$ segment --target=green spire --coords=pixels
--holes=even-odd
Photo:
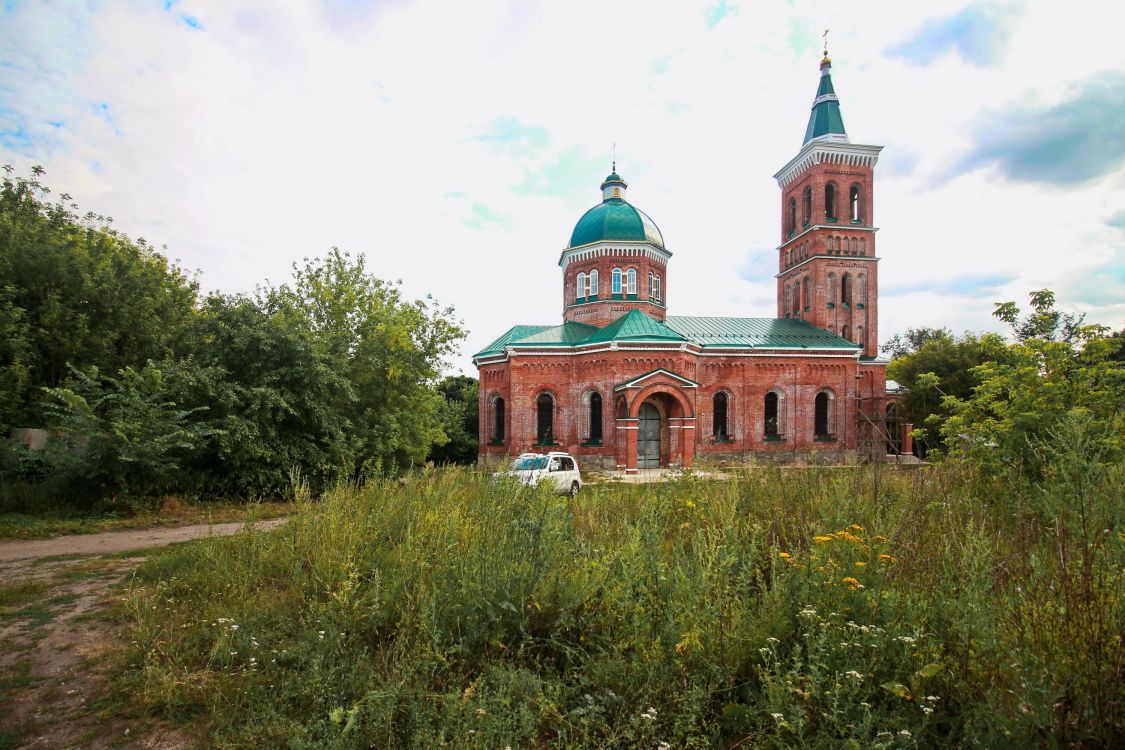
[[[841,115],[839,101],[834,90],[830,74],[831,62],[826,50],[820,65],[821,76],[804,139],[804,145],[814,140],[823,140],[849,142]]]

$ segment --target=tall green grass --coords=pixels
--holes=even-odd
[[[278,530],[205,541],[170,551],[142,566],[125,601],[135,643],[117,688],[130,693],[137,710],[201,728],[207,745],[307,748],[912,747],[1112,746],[1125,740],[1125,659],[1122,641],[1125,539],[1118,525],[1124,486],[1119,468],[1038,488],[986,482],[964,467],[948,466],[900,473],[883,467],[795,470],[765,469],[721,483],[689,478],[663,485],[595,486],[572,501],[454,469],[336,489]],[[1086,494],[1085,525],[1056,510],[1077,486]]]

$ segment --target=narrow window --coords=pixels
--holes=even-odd
[[[788,234],[792,235],[795,231],[797,223],[797,203],[795,198],[790,198],[789,205],[788,230]]]
[[[622,294],[622,272],[621,268],[614,268],[611,275],[612,283],[612,294]]]
[[[598,295],[600,290],[599,279],[599,271],[595,269],[591,271],[588,277],[588,297],[594,297]]]
[[[548,445],[554,443],[553,416],[554,418],[554,401],[551,395],[544,393],[537,397],[537,443],[540,445]]]
[[[595,392],[590,395],[589,402],[589,429],[588,433],[590,442],[600,442],[602,439],[602,400],[601,395]]]
[[[861,192],[859,184],[853,184],[850,189],[849,201],[850,203],[850,218],[852,222],[859,223],[861,214],[860,199]]]
[[[856,331],[856,343],[860,345],[865,347],[865,339],[864,341],[865,334],[863,326],[857,326]]]
[[[852,291],[851,286],[852,282],[850,274],[844,273],[841,279],[841,292],[840,301],[844,304],[851,304],[852,298]]]
[[[497,397],[494,401],[493,411],[494,423],[493,437],[495,442],[502,443],[505,439],[505,403],[503,397]]]
[[[825,187],[825,218],[833,222],[837,217],[836,208],[836,188],[835,184],[830,182]]]
[[[771,391],[766,394],[765,399],[764,433],[766,437],[776,437],[780,435],[778,418],[779,410],[779,399],[777,394]]]
[[[811,309],[811,301],[810,297],[811,293],[809,280],[806,277],[803,287],[803,305],[806,310]]]
[[[860,254],[865,256],[866,254],[866,239],[861,239],[861,247]]]
[[[661,277],[657,274],[654,279],[655,283],[655,302],[662,302],[662,288]]]
[[[855,298],[857,303],[864,304],[866,301],[866,280],[864,274],[859,274],[856,279]]]
[[[650,271],[648,275],[648,284],[650,301],[655,301],[655,285],[654,281],[655,277],[654,273]]]
[[[726,440],[728,433],[727,420],[728,398],[725,392],[719,392],[713,396],[713,428],[712,433],[714,438],[718,440]]]
[[[836,277],[835,273],[829,272],[827,276],[827,298],[829,303],[834,303],[836,300]]]
[[[801,285],[799,281],[795,281],[793,285],[792,312],[796,317],[799,313],[800,303]]]
[[[789,285],[785,285],[784,289],[783,300],[783,310],[788,317],[790,309],[791,289]]]
[[[585,297],[586,275],[585,273],[580,273],[577,275],[576,290],[576,301],[580,301]]]
[[[845,324],[841,327],[841,331],[840,336],[844,339],[850,341],[850,333],[849,326]]]
[[[803,220],[805,227],[810,223],[812,215],[812,191],[811,187],[806,187],[804,193]]]
[[[636,268],[629,268],[627,274],[627,294],[634,295],[636,294]]]
[[[830,437],[829,427],[830,423],[829,415],[830,399],[828,393],[821,392],[816,395],[814,406],[814,429],[815,437],[819,439],[825,439]]]

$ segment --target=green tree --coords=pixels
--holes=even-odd
[[[44,170],[34,167],[31,178],[12,177],[12,167],[5,167],[0,189],[0,330],[12,338],[0,347],[0,366],[11,376],[0,383],[0,423],[42,424],[42,388],[58,387],[69,377],[71,366],[83,369],[92,366],[111,374],[128,367],[138,370],[169,353],[181,327],[191,317],[197,298],[197,282],[141,239],[133,241],[111,228],[111,219],[89,213],[79,218],[69,196],[63,193],[54,204],[48,203],[49,190],[38,181]]]
[[[1054,310],[1054,296],[1048,289],[1031,293],[1032,313],[1021,322],[1017,306],[1010,302],[997,305],[995,315],[1011,326],[1018,340],[972,370],[979,383],[968,396],[949,396],[943,406],[952,413],[941,432],[955,453],[971,458],[986,469],[1042,479],[1053,464],[1053,452],[1062,442],[1087,441],[1098,447],[1087,454],[1096,463],[1118,463],[1125,459],[1125,365],[1116,357],[1122,343],[1103,326],[1075,324],[1072,331],[1066,321],[1078,320]]]
[[[312,336],[325,351],[330,367],[352,386],[350,394],[341,393],[336,406],[348,413],[358,448],[349,474],[357,478],[373,470],[403,468],[425,460],[431,445],[446,441],[442,416],[443,397],[434,389],[445,357],[452,354],[465,333],[453,318],[453,311],[431,301],[404,301],[397,286],[369,275],[363,255],[354,258],[334,248],[325,259],[294,265],[294,282],[258,292],[262,306],[280,319]]]
[[[209,436],[193,455],[190,464],[192,486],[207,493],[231,496],[275,496],[287,490],[295,471],[318,489],[348,474],[358,448],[349,417],[357,401],[351,384],[337,372],[314,336],[263,310],[254,300],[236,296],[210,295],[186,331],[183,345],[186,356],[168,385],[177,402],[198,409],[194,416]]]
[[[467,375],[446,376],[437,386],[437,391],[443,396],[442,413],[443,428],[449,442],[432,447],[428,459],[437,463],[452,463],[466,465],[475,464],[478,455],[479,415],[478,399],[479,387],[478,380]]]
[[[900,353],[888,366],[888,376],[906,388],[900,403],[905,418],[921,428],[916,435],[923,454],[932,449],[941,449],[944,445],[941,428],[949,413],[943,402],[944,397],[968,398],[979,383],[974,367],[1002,354],[1005,346],[1003,338],[996,334],[977,335],[967,332],[957,339],[945,329],[909,329],[905,341],[900,340],[898,349]]]

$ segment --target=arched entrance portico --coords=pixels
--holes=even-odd
[[[625,463],[627,471],[667,467],[671,465],[690,466],[694,456],[695,420],[692,402],[679,388],[668,384],[655,384],[631,394],[628,400],[628,417],[619,420],[626,437]]]

